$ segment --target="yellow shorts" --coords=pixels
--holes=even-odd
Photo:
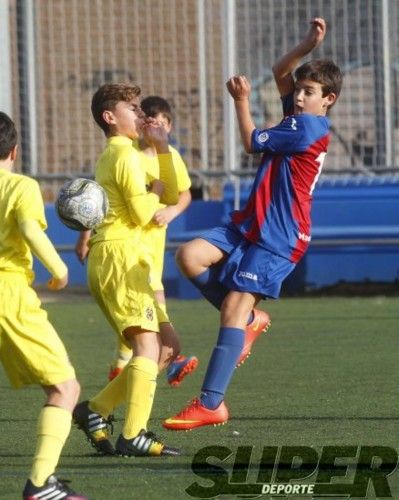
[[[148,256],[142,256],[142,251],[137,253],[130,240],[114,240],[95,243],[90,249],[88,257],[88,282],[90,290],[93,296],[117,334],[124,340],[122,333],[126,328],[134,326],[139,327],[144,330],[159,332],[159,311],[150,282],[151,260]]]
[[[0,272],[0,359],[12,385],[16,387],[32,384],[38,384],[46,386],[58,384],[75,378],[75,372],[69,360],[64,346],[57,333],[48,320],[46,311],[41,308],[41,303],[35,292],[29,285],[25,276],[17,273]]]

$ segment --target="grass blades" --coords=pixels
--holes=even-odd
[[[144,500],[171,499],[175,500],[191,498],[185,491],[195,480],[204,485],[212,483],[195,475],[191,468],[192,458],[202,447],[214,445],[228,446],[235,453],[238,446],[253,446],[254,471],[250,473],[249,480],[256,481],[257,465],[264,446],[309,446],[319,450],[326,445],[374,445],[398,448],[399,424],[399,384],[398,353],[399,297],[347,298],[317,298],[313,297],[264,302],[260,305],[272,315],[272,327],[254,346],[251,357],[236,372],[226,398],[232,419],[224,426],[202,428],[188,433],[165,431],[161,425],[162,420],[176,413],[193,397],[198,395],[208,360],[218,332],[218,313],[203,301],[169,301],[169,313],[181,336],[184,355],[195,354],[201,360],[197,371],[186,378],[178,388],[170,388],[163,373],[159,378],[150,428],[170,445],[183,448],[186,455],[176,458],[138,458],[102,457],[94,455],[82,432],[74,428],[64,449],[57,472],[58,477],[71,479],[73,489],[84,493],[92,500],[122,500],[138,498]],[[50,319],[64,340],[82,386],[82,399],[89,398],[106,384],[108,369],[115,345],[114,335],[96,305],[87,297],[64,301],[46,304]],[[30,469],[35,446],[36,421],[44,399],[41,389],[35,387],[18,391],[10,390],[5,374],[0,367],[1,410],[0,467],[0,500],[14,500],[19,498]],[[389,476],[393,498],[399,498],[399,471]],[[122,427],[123,407],[115,412],[115,441]],[[226,461],[226,467],[232,467],[232,459]],[[371,487],[368,498],[375,498]]]

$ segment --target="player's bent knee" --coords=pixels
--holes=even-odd
[[[77,379],[75,379],[72,381],[73,385],[73,393],[76,398],[76,402],[78,400],[81,392],[81,388],[80,384]]]
[[[61,384],[61,389],[63,393],[66,396],[70,398],[74,398],[78,399],[79,397],[81,388],[79,382],[75,379],[71,379]]]
[[[51,386],[43,386],[44,389],[47,395],[46,405],[60,407],[65,409],[71,412],[76,405],[79,398],[80,392],[80,386],[79,382],[75,379],[71,379]]]
[[[178,266],[182,273],[186,274],[190,272],[192,265],[192,263],[191,258],[192,258],[190,249],[187,245],[186,243],[178,248],[175,255],[175,259]]]
[[[68,381],[67,393],[72,404],[72,407],[75,407],[79,399],[81,388],[80,383],[76,380],[78,379],[74,379],[70,381]]]
[[[209,248],[198,242],[203,240],[194,240],[184,244],[177,249],[175,257],[176,262],[181,272],[188,277],[193,277],[204,271],[204,269],[213,263],[211,258],[209,260],[207,249]]]

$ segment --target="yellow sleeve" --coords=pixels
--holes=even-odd
[[[159,206],[159,197],[155,193],[147,192],[146,179],[146,173],[141,167],[139,153],[135,152],[119,161],[117,167],[117,183],[128,208],[131,219],[137,225],[144,226],[150,222]]]
[[[51,242],[36,219],[25,219],[19,223],[20,232],[34,254],[46,268],[54,278],[60,279],[65,277],[68,271],[66,266],[59,256]]]
[[[172,153],[165,153],[163,154],[158,154],[159,166],[160,179],[164,184],[164,190],[162,195],[160,199],[160,202],[166,205],[173,205],[177,204],[178,200],[178,190],[176,174],[173,161]]]
[[[19,225],[26,220],[36,220],[42,229],[46,229],[47,225],[45,217],[44,204],[39,185],[35,180],[25,176],[23,184],[20,187],[20,193],[15,208],[16,217]]]
[[[186,165],[183,159],[178,151],[174,148],[170,147],[173,159],[173,162],[176,174],[177,179],[178,193],[189,190],[191,186],[191,180],[188,173]]]
[[[159,197],[154,193],[146,193],[145,195],[139,196],[134,197],[129,200],[130,205],[129,207],[132,219],[135,224],[140,226],[144,226],[148,224],[152,219],[155,213],[159,206]]]

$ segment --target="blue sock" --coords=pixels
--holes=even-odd
[[[200,399],[202,405],[209,409],[213,409],[217,408],[224,398],[225,393],[232,377],[238,359],[244,344],[244,330],[236,328],[224,327],[220,327],[217,344],[214,349],[209,363],[202,388]]]
[[[224,299],[229,292],[229,290],[222,284],[218,281],[221,265],[212,265],[205,271],[199,275],[188,279],[193,283],[193,284],[210,303],[219,310],[220,310],[222,304]]]

